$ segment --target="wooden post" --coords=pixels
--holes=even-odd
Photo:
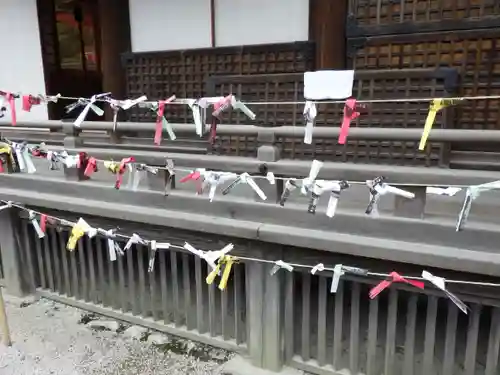
[[[282,346],[283,338],[283,329],[282,318],[284,301],[282,297],[283,287],[283,273],[273,275],[269,274],[274,265],[254,262],[250,262],[246,266],[247,300],[248,340],[249,355],[253,366],[280,373],[284,364],[284,355]],[[252,253],[265,258],[264,254],[270,254],[273,249],[272,257],[282,258],[282,248],[278,246],[267,247],[263,244],[259,244],[259,249],[253,249]]]
[[[3,296],[3,291],[1,286],[0,288],[0,327],[2,338],[2,343],[6,346],[11,346],[12,342],[11,341],[10,331],[9,329],[7,316],[6,312],[5,303]]]
[[[309,39],[315,42],[316,46],[316,69],[345,69],[346,65],[345,46],[346,35],[345,28],[347,13],[347,0],[310,0],[309,21]]]
[[[102,78],[102,86],[103,92],[111,92],[113,96],[119,99],[125,99],[126,91],[124,70],[121,61],[121,54],[130,51],[131,47],[130,25],[128,1],[120,0],[99,0],[98,3],[100,27],[100,58]],[[111,121],[113,114],[107,105],[106,114],[106,120]]]
[[[30,265],[23,264],[22,255],[27,250],[23,247],[27,245],[21,233],[21,225],[18,210],[12,208],[0,211],[0,248],[4,273],[4,285],[9,294],[19,297],[22,297],[32,292],[28,276],[28,268]]]

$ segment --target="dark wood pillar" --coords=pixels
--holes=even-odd
[[[310,0],[309,25],[309,39],[316,43],[316,69],[344,69],[346,66],[345,46],[346,38],[345,25],[348,7],[347,4],[348,0]]]
[[[55,5],[54,0],[37,0],[37,9],[39,26],[40,40],[42,55],[46,93],[50,95],[56,95],[59,91],[57,76],[61,70],[61,66],[59,48],[55,10]],[[48,115],[51,120],[60,118],[60,108],[54,104],[48,104]],[[65,95],[68,93],[60,93]]]
[[[130,24],[128,0],[98,0],[99,17],[100,31],[99,35],[100,39],[100,56],[103,92],[112,92],[113,97],[120,99],[125,99],[126,91],[125,74],[121,62],[121,54],[130,51],[131,47]],[[106,120],[112,120],[112,112],[106,109]]]

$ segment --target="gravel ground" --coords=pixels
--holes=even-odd
[[[231,354],[221,350],[178,339],[161,334],[149,332],[139,327],[130,327],[111,321],[104,321],[95,316],[86,314],[80,310],[43,299],[29,304],[10,298],[6,298],[7,311],[13,342],[13,347],[4,347],[0,345],[0,375],[116,375],[203,374],[222,374],[222,363],[230,358]]]

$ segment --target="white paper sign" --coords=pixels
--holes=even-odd
[[[354,70],[321,70],[323,71],[305,72],[304,75],[304,97],[308,100],[328,100],[345,99],[351,97],[352,93],[354,78]]]

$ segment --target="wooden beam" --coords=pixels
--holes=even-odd
[[[130,51],[131,47],[130,22],[129,15],[128,1],[120,0],[99,0],[98,3],[100,30],[100,34],[96,37],[96,41],[100,41],[98,50],[100,51],[100,62],[102,77],[102,88],[103,92],[111,92],[114,97],[122,99],[126,95],[125,74],[121,60],[121,54]],[[106,119],[111,120],[112,114],[108,107],[106,114]]]
[[[216,37],[215,32],[216,34],[216,28],[215,26],[216,22],[215,9],[216,3],[215,5],[215,0],[210,0],[210,25],[211,29],[210,31],[211,43],[211,47],[215,47],[216,45]]]
[[[309,19],[309,40],[316,42],[316,69],[344,69],[346,65],[345,47],[346,41],[345,23],[347,15],[347,0],[310,0]]]

